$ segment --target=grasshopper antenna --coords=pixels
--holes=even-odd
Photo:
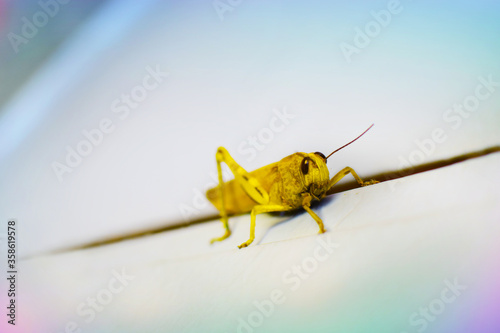
[[[336,152],[342,149],[351,144],[357,140],[362,136],[375,125],[373,124],[360,135],[356,138],[350,142],[339,148],[335,150],[329,155],[325,158],[327,159]]]

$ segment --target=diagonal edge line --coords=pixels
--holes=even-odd
[[[375,174],[363,177],[363,179],[375,179],[381,182],[402,178],[416,174],[433,170],[459,163],[464,161],[481,157],[494,153],[500,152],[500,146],[495,146],[484,149],[456,156],[446,159],[436,161],[413,166],[411,167],[398,170]],[[337,185],[329,191],[328,190],[327,195],[341,192],[359,187],[359,184],[353,180],[342,184]]]
[[[27,257],[22,258],[22,260],[37,257],[45,254],[56,254],[86,249],[103,246],[141,237],[183,228],[219,219],[220,215],[215,214],[183,222],[178,222],[173,224],[162,226],[157,228],[134,232],[91,242],[84,244],[71,247],[63,248]],[[416,174],[441,168],[462,162],[468,160],[473,159],[500,152],[500,146],[494,146],[489,148],[473,152],[460,155],[450,158],[422,164],[404,169],[371,175],[363,178],[370,179],[376,179],[382,182],[402,178]],[[360,187],[356,181],[350,181],[343,184],[336,185],[333,190],[326,193],[328,195],[345,191]],[[236,214],[227,216],[230,217],[244,214]]]

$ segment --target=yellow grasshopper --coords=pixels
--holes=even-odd
[[[311,201],[323,199],[330,188],[350,172],[357,182],[362,186],[378,183],[374,180],[364,182],[351,167],[346,167],[330,179],[326,163],[328,158],[336,152],[354,142],[367,132],[373,124],[355,139],[334,151],[327,157],[320,152],[310,153],[299,152],[288,156],[279,161],[260,168],[252,172],[248,172],[239,165],[223,147],[218,148],[216,155],[219,185],[208,190],[206,194],[209,201],[219,210],[225,230],[224,236],[212,239],[211,243],[224,240],[232,234],[228,224],[228,214],[238,214],[251,212],[250,239],[238,246],[240,249],[251,244],[255,237],[255,229],[256,215],[262,213],[288,211],[303,207],[319,225],[319,233],[325,233],[325,229],[322,220],[310,209]],[[226,163],[236,178],[228,182],[223,182],[221,166],[222,162]]]

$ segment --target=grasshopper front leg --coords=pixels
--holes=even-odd
[[[360,186],[366,186],[378,183],[378,181],[374,180],[367,181],[363,181],[352,168],[348,167],[345,167],[345,168],[338,172],[335,176],[331,178],[328,184],[328,188],[327,191],[328,191],[339,181],[345,176],[350,173],[351,173]]]
[[[311,210],[310,206],[311,200],[312,202],[312,197],[309,193],[305,193],[303,197],[302,207],[306,210],[317,223],[319,227],[319,233],[323,233],[326,231],[323,224],[322,220],[315,212]]]
[[[242,187],[246,194],[260,205],[267,205],[269,201],[269,195],[266,190],[262,187],[257,179],[253,177],[233,159],[226,149],[222,147],[219,147],[216,154],[220,196],[221,200],[221,209],[220,207],[221,220],[225,229],[225,233],[220,237],[212,239],[211,243],[224,240],[231,235],[228,223],[228,217],[225,205],[225,200],[224,181],[223,181],[221,164],[222,162],[226,163],[231,171],[234,175],[236,180]],[[253,219],[253,229],[251,229],[251,234],[255,227],[255,219]],[[247,245],[251,243],[250,239],[249,241]],[[257,205],[254,209],[258,207]],[[253,242],[252,235],[251,238]]]
[[[374,180],[367,181],[363,181],[352,168],[346,167],[329,180],[327,191],[332,187],[345,176],[350,173],[352,174],[355,179],[361,186],[365,186],[378,183],[378,181]],[[312,196],[308,193],[303,193],[303,199],[302,206],[311,216],[317,223],[319,227],[319,233],[323,233],[326,231],[324,227],[322,220],[315,212],[311,210],[310,205],[312,200]]]

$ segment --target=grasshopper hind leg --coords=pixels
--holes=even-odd
[[[219,148],[216,154],[217,165],[219,185],[219,196],[221,200],[221,209],[220,207],[221,221],[225,229],[225,233],[220,237],[218,237],[211,239],[210,244],[213,244],[214,242],[223,241],[231,235],[231,231],[229,227],[228,220],[228,216],[225,207],[224,189],[223,191],[224,183],[222,173],[221,163],[225,160],[224,157],[224,151]]]
[[[225,229],[225,233],[220,237],[216,237],[212,239],[211,238],[210,244],[212,244],[216,242],[225,240],[227,238],[231,235],[231,231],[229,227],[227,214],[224,214],[221,218],[221,222],[222,222]]]
[[[228,223],[228,216],[226,208],[226,196],[227,194],[224,188],[225,186],[222,175],[221,162],[226,163],[235,177],[235,181],[242,187],[244,191],[250,198],[254,200],[256,204],[251,211],[251,215],[250,238],[238,247],[241,248],[246,247],[252,243],[255,237],[255,222],[257,214],[268,212],[288,210],[290,208],[280,205],[269,204],[270,199],[268,193],[261,185],[258,179],[254,178],[234,160],[224,147],[219,147],[216,154],[217,165],[219,185],[218,189],[221,204],[219,209],[221,217],[221,221],[224,225],[225,231],[224,235],[220,237],[212,239],[211,243],[224,240],[230,236],[231,234]]]

